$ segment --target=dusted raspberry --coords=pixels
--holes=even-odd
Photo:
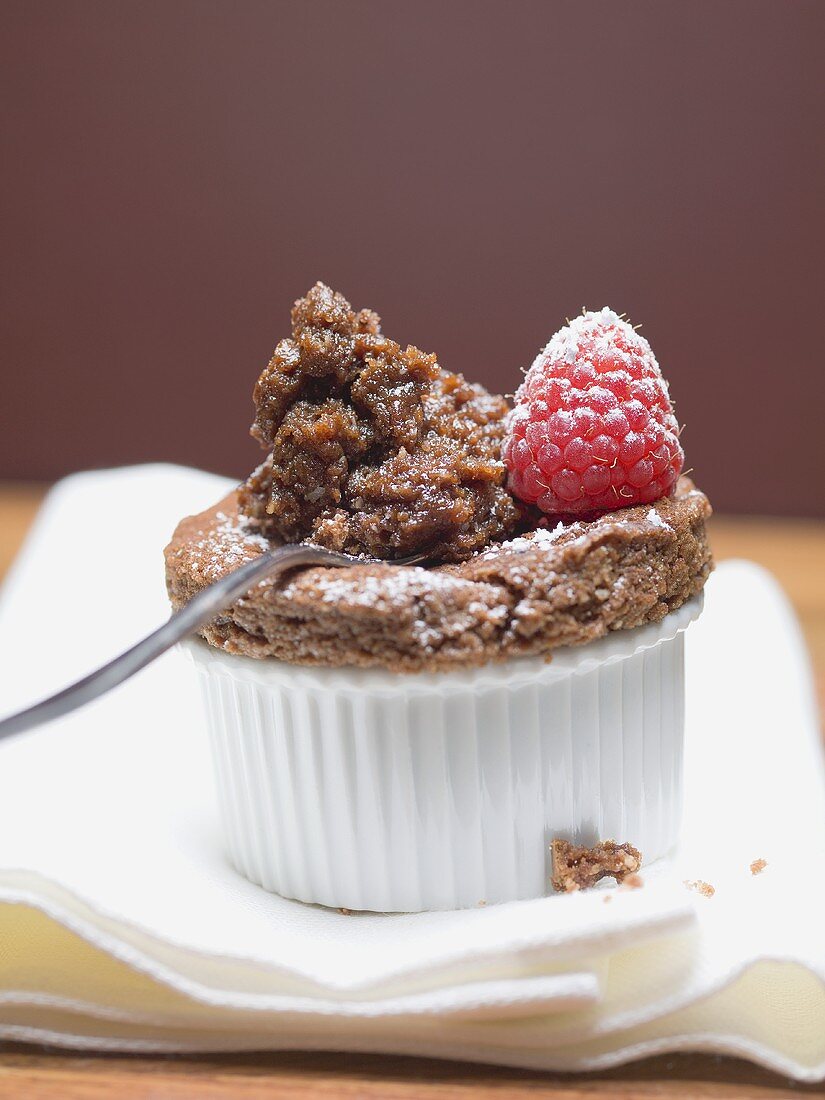
[[[547,514],[586,515],[654,501],[672,493],[685,459],[666,383],[648,342],[609,308],[586,313],[557,332],[532,364],[518,392],[503,450],[511,491],[526,503],[535,504]]]

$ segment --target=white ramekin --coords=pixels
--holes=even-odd
[[[558,836],[583,844],[609,838],[634,844],[648,863],[666,854],[676,843],[680,820],[684,705],[684,629],[701,612],[701,596],[655,624],[612,634],[584,647],[556,651],[551,661],[523,659],[467,672],[413,675],[368,670],[312,669],[224,654],[196,638],[184,644],[199,672],[228,847],[235,868],[252,881],[287,898],[356,910],[405,911],[452,909],[537,897],[549,892],[549,843]]]

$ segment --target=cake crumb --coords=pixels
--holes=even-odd
[[[348,908],[343,907],[339,907],[338,912],[343,915],[352,915],[352,910]]]
[[[638,873],[634,872],[627,875],[621,883],[621,888],[627,890],[633,890],[638,889],[644,886],[644,881]]]
[[[751,862],[750,867],[751,874],[754,876],[759,875],[764,870],[767,865],[767,860],[760,858]]]
[[[715,892],[715,888],[710,884],[702,880],[684,880],[684,885],[689,889],[699,893],[703,896],[707,898],[714,896]]]
[[[605,893],[602,899],[604,904],[611,902],[612,900],[612,894],[608,893]]]
[[[621,883],[638,871],[641,864],[641,855],[638,849],[627,843],[620,844],[612,840],[602,841],[591,847],[574,845],[562,839],[554,839],[551,844],[552,862],[551,885],[555,891],[570,893],[591,887],[603,878],[610,877]]]
[[[478,907],[485,907],[487,903],[486,904],[486,900],[480,900],[478,903]]]

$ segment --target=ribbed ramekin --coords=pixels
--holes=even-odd
[[[541,896],[549,891],[550,843],[555,836],[586,844],[608,838],[635,844],[646,864],[666,854],[677,841],[681,812],[684,709],[684,629],[701,612],[701,596],[654,624],[610,635],[584,647],[555,651],[551,662],[527,658],[467,672],[413,675],[367,670],[312,669],[224,654],[196,638],[184,644],[199,671],[228,848],[237,871],[268,890],[302,901],[359,910],[406,911],[452,909]]]

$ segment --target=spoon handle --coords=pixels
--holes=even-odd
[[[295,567],[314,564],[337,567],[364,564],[366,560],[303,544],[292,544],[279,547],[244,564],[201,591],[157,629],[133,646],[101,667],[53,695],[0,721],[0,740],[63,716],[104,694],[133,676],[178,642],[211,620],[245,594],[259,581]],[[392,564],[412,564],[412,559],[400,559]]]

